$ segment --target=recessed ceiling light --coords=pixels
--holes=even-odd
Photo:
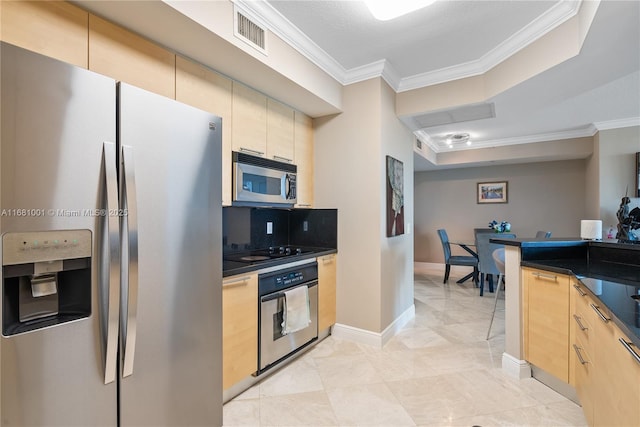
[[[467,147],[471,145],[471,141],[469,133],[456,133],[454,134],[450,134],[446,136],[446,142],[449,147],[451,147],[454,145],[460,145],[466,143]]]
[[[392,0],[394,1],[386,0],[364,0],[364,2],[374,17],[379,20],[383,21],[390,20],[422,8],[434,3],[437,0]]]

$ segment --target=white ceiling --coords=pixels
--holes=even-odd
[[[392,21],[375,21],[361,1],[283,0],[254,1],[236,0],[239,5],[252,9],[268,22],[277,16],[279,22],[277,31],[345,85],[380,74],[399,92],[483,73],[576,14],[583,1],[516,1],[440,0],[431,6]],[[438,111],[402,119],[437,152],[555,140],[593,135],[597,129],[640,125],[640,2],[633,0],[622,1],[604,0],[600,4],[580,54],[510,89],[479,105],[461,106],[449,111]],[[472,146],[446,147],[445,136],[462,132],[471,134]],[[435,169],[435,165],[416,154],[415,170]],[[281,25],[283,16],[294,28]]]
[[[217,6],[230,1],[298,51],[343,86],[380,75],[401,95],[416,89],[485,73],[576,15],[584,7],[599,4],[593,0],[439,0],[429,7],[391,21],[375,21],[361,1],[289,0],[205,0],[121,1],[71,0],[83,7],[183,54],[314,116],[329,104],[302,86],[292,85],[286,76],[233,46],[222,32],[222,39],[213,33],[233,26],[226,16],[216,16]],[[476,148],[554,141],[563,158],[585,158],[589,151],[571,144],[569,138],[592,136],[598,130],[640,125],[640,0],[601,0],[579,54],[480,103],[418,113],[400,117],[433,151],[430,162],[417,153],[414,157],[414,170],[559,159],[554,154],[516,157],[480,155]],[[448,148],[444,142],[446,135],[469,132],[473,145]],[[448,162],[452,155],[465,155],[460,163]],[[201,16],[183,14],[188,5]]]

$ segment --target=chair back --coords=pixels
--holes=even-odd
[[[551,237],[552,233],[551,231],[537,231],[535,238],[538,239],[547,239]]]
[[[489,240],[496,237],[503,238],[515,238],[516,234],[502,233],[498,235],[494,233],[490,234],[484,233],[480,233],[476,235],[476,247],[479,262],[478,269],[480,273],[496,275],[500,273],[492,255],[495,250],[502,248],[504,248],[504,245],[490,242]]]
[[[448,236],[445,229],[438,229],[437,232],[441,241],[443,248],[444,257],[445,263],[448,263],[451,255],[450,243],[449,242]]]
[[[495,230],[491,229],[493,228],[486,227],[484,228],[474,228],[474,236],[478,234],[479,233],[494,233],[495,235]]]
[[[504,246],[503,248],[499,248],[494,251],[493,250],[492,256],[499,272],[501,274],[504,276],[505,272],[505,251]]]

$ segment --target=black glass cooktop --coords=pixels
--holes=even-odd
[[[280,259],[288,257],[293,257],[314,252],[314,249],[296,246],[279,246],[262,249],[224,254],[223,260],[228,261],[251,264],[274,259]]]

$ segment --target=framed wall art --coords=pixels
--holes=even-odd
[[[497,182],[483,182],[477,183],[477,203],[481,204],[504,203],[508,203],[508,181],[499,181]]]
[[[402,162],[390,156],[386,156],[386,214],[387,218],[386,227],[386,233],[387,237],[392,237],[398,235],[404,234],[404,188],[403,184],[404,174]]]

